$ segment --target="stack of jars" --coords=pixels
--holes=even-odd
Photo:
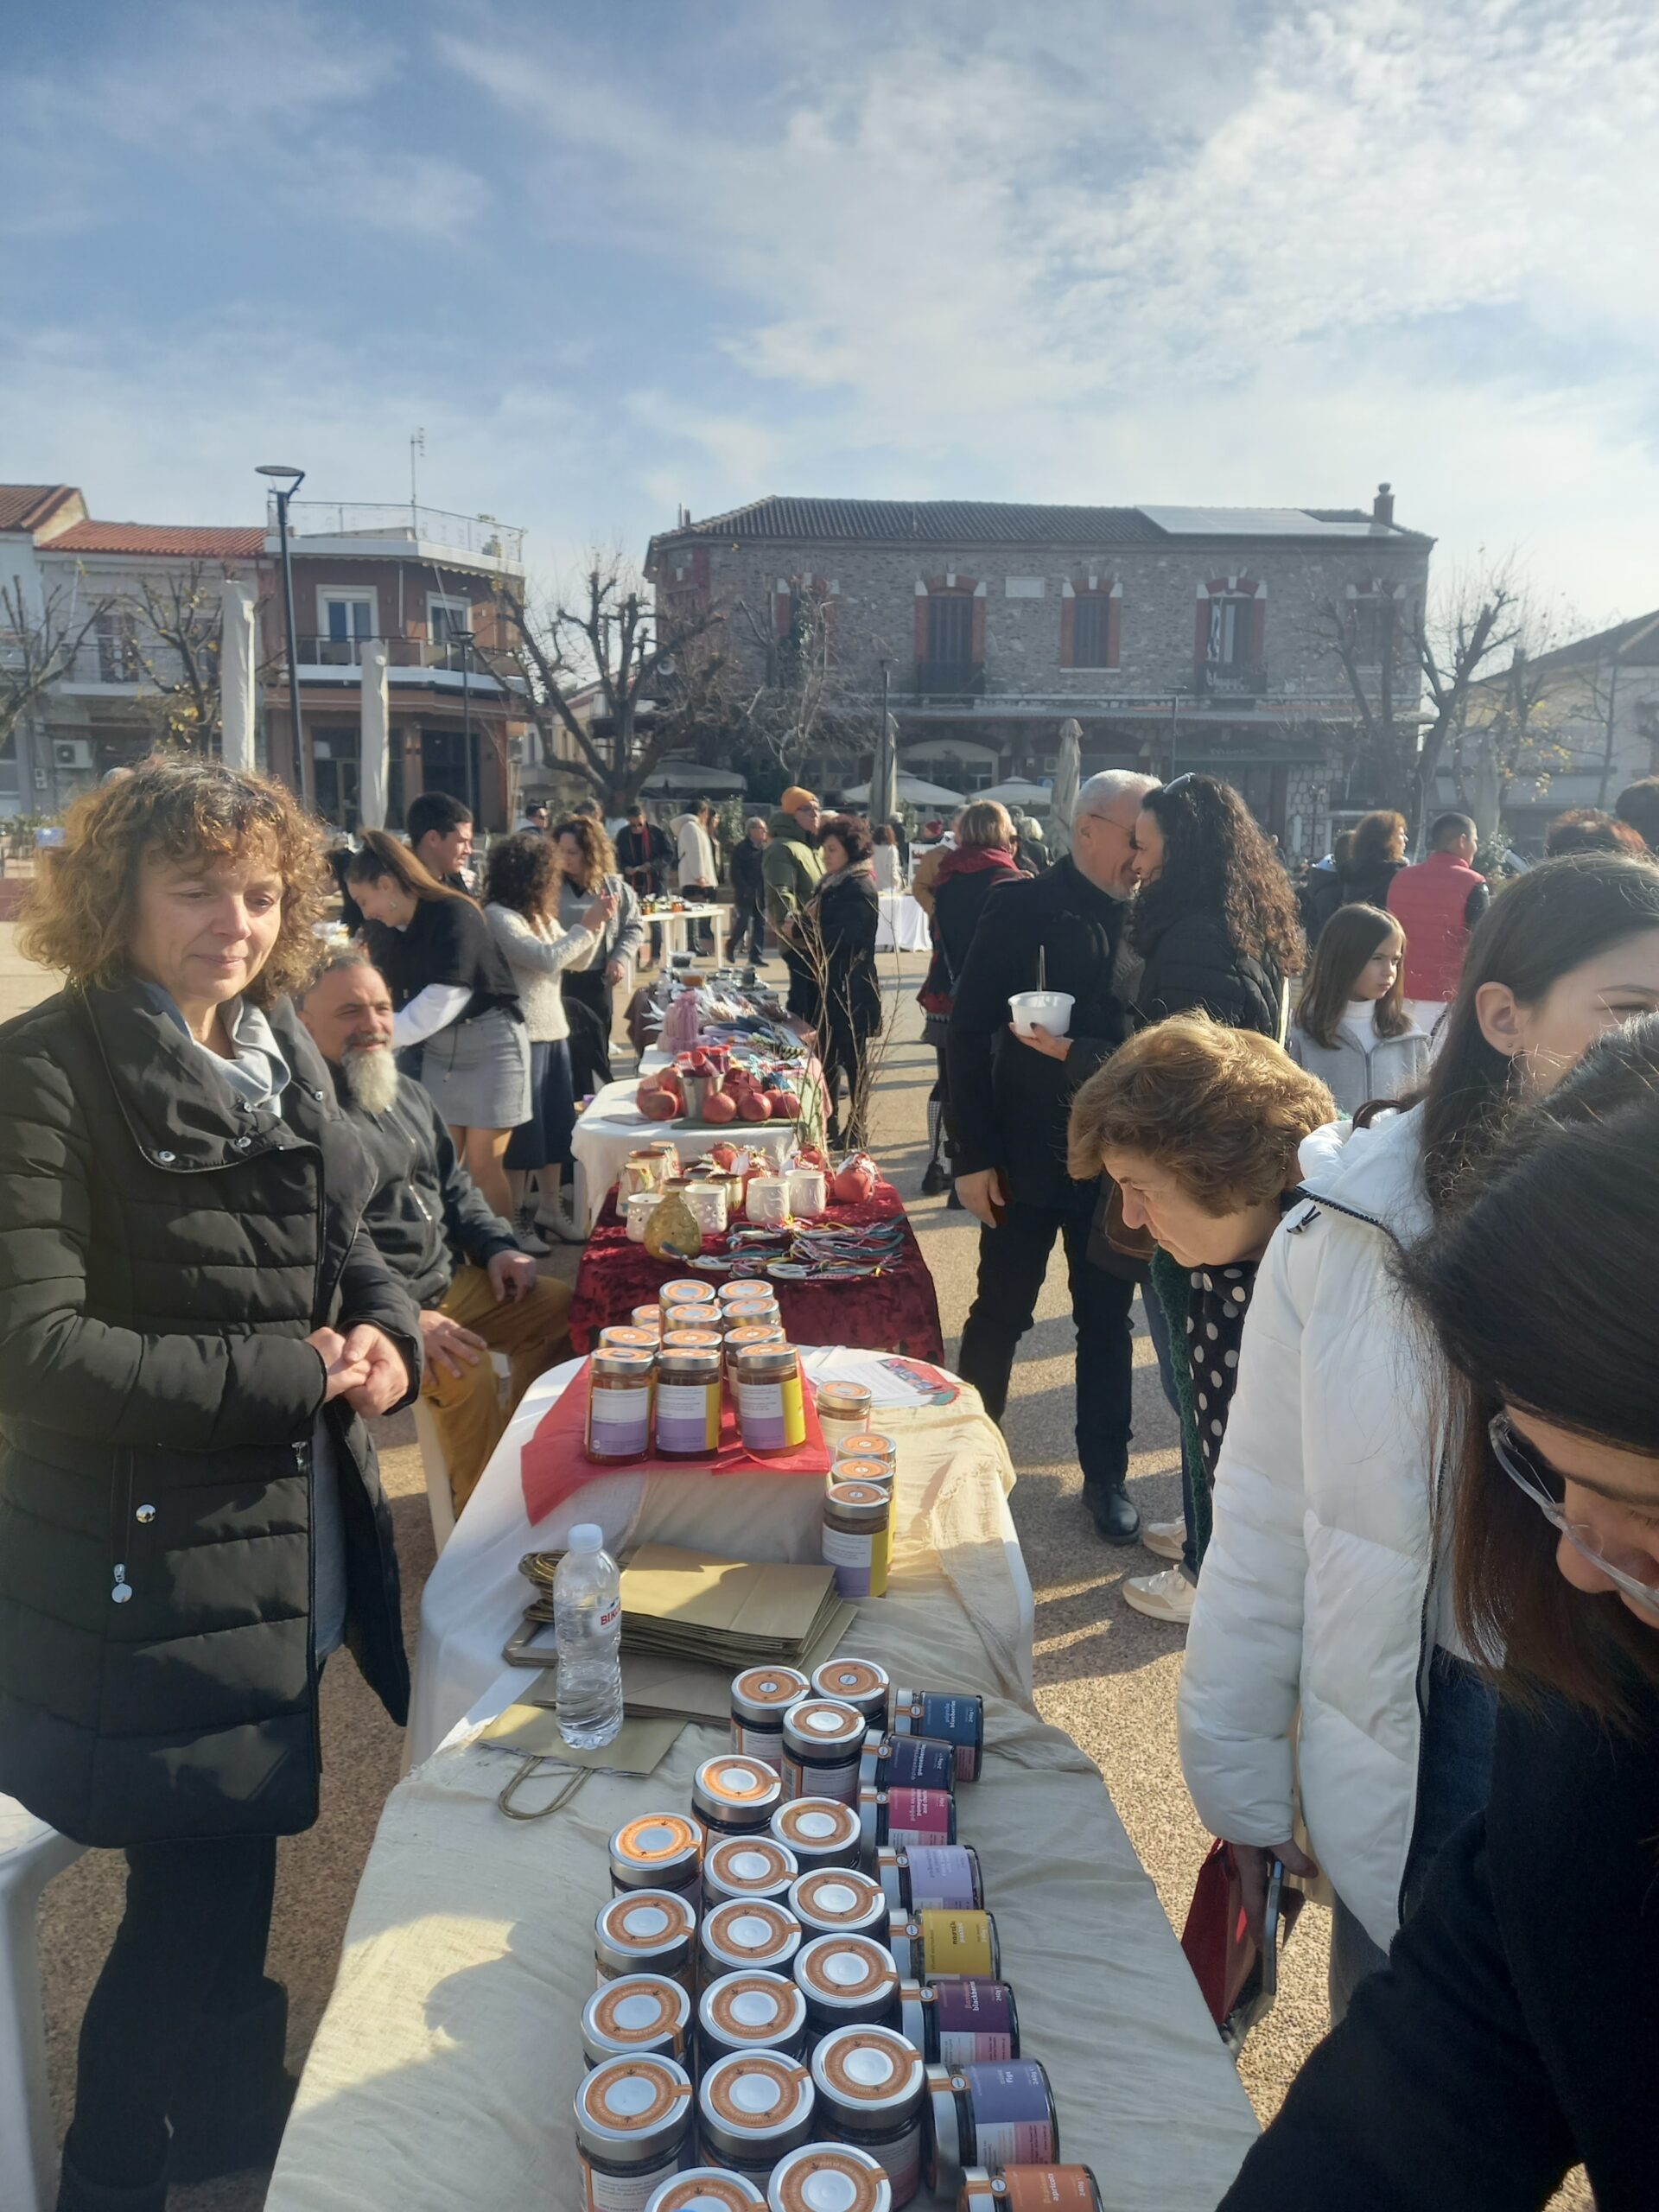
[[[629,1323],[602,1328],[590,1363],[584,1452],[594,1464],[618,1467],[652,1458],[690,1462],[715,1460],[721,1447],[722,1423],[729,1389],[742,1448],[753,1458],[775,1457],[798,1449],[806,1440],[805,1400],[799,1353],[786,1339],[779,1319],[775,1295],[766,1285],[755,1286],[743,1297],[718,1296],[709,1283],[693,1279],[666,1282],[657,1303],[634,1308]]]

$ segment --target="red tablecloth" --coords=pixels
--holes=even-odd
[[[933,1281],[896,1190],[883,1181],[871,1199],[861,1205],[832,1202],[824,1221],[855,1226],[896,1216],[904,1223],[903,1240],[879,1275],[836,1281],[772,1283],[789,1338],[802,1345],[839,1344],[892,1352],[943,1364],[944,1345]],[[683,1262],[654,1260],[642,1244],[630,1242],[616,1211],[615,1189],[607,1197],[581,1261],[569,1323],[573,1345],[579,1353],[588,1351],[601,1327],[626,1322],[633,1306],[655,1302],[662,1282],[688,1273]]]

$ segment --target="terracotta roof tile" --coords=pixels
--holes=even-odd
[[[64,499],[74,497],[74,487],[66,485],[0,484],[0,531],[15,531],[32,529]]]
[[[262,552],[265,534],[263,525],[222,527],[119,523],[87,520],[73,525],[48,542],[51,552],[133,554],[223,561],[251,559]]]

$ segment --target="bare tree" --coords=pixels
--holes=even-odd
[[[73,671],[80,647],[111,610],[108,598],[81,602],[73,592],[59,588],[46,595],[37,613],[31,606],[21,576],[15,576],[10,584],[0,586],[0,747],[8,744],[39,700]]]
[[[799,588],[791,593],[789,631],[779,636],[771,601],[760,612],[742,600],[732,610],[753,650],[745,657],[765,675],[742,702],[742,731],[759,751],[776,762],[792,780],[809,756],[850,761],[873,747],[879,710],[868,695],[856,691],[837,662],[836,601],[822,589]]]
[[[136,664],[155,689],[155,697],[144,702],[156,721],[158,736],[166,744],[210,750],[222,727],[222,585],[232,571],[198,561],[146,576],[118,602],[119,612],[130,620]]]
[[[1483,846],[1494,839],[1514,784],[1530,781],[1541,795],[1553,776],[1571,766],[1576,750],[1563,725],[1560,672],[1547,664],[1571,624],[1557,605],[1526,594],[1515,601],[1510,664],[1505,671],[1467,690],[1456,723],[1448,734],[1447,756],[1459,803],[1475,820]]]
[[[504,655],[523,680],[527,702],[545,741],[563,732],[575,750],[572,765],[603,804],[626,804],[664,758],[721,734],[730,718],[729,690],[721,615],[701,598],[656,603],[620,555],[594,552],[577,591],[556,595],[542,608],[507,586],[497,601],[509,641]],[[584,718],[575,703],[583,691],[592,691],[595,711]]]

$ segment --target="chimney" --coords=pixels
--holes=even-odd
[[[1385,481],[1379,485],[1373,508],[1373,521],[1376,526],[1389,527],[1394,524],[1394,499],[1391,484]]]

